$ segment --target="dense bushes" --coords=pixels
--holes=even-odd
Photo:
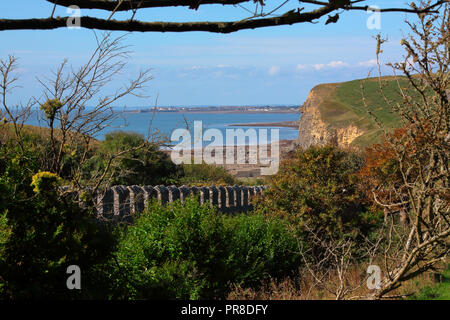
[[[263,280],[273,277],[282,277],[292,274],[299,266],[299,254],[297,242],[292,232],[282,220],[255,215],[226,216],[218,213],[214,208],[199,205],[197,199],[191,198],[183,205],[178,201],[165,207],[155,203],[137,219],[135,224],[123,229],[120,236],[106,230],[106,226],[95,222],[93,209],[82,209],[69,198],[61,198],[57,190],[59,179],[56,175],[48,172],[33,173],[37,169],[33,160],[27,165],[15,157],[2,154],[0,184],[0,298],[117,298],[126,299],[157,298],[224,298],[232,285],[256,286]],[[82,290],[69,291],[66,287],[66,268],[70,265],[80,265],[82,272]]]
[[[296,223],[301,227],[306,225],[318,234],[329,235],[340,234],[363,227],[362,212],[366,211],[364,196],[358,188],[358,178],[357,173],[363,165],[363,160],[356,154],[344,151],[332,146],[326,147],[313,147],[305,151],[298,149],[296,157],[283,163],[278,174],[271,178],[271,187],[266,194],[265,198],[258,204],[258,209],[269,214],[282,216]]]
[[[108,230],[94,219],[94,208],[81,208],[69,198],[61,197],[57,190],[60,178],[53,173],[40,171],[39,153],[34,152],[34,146],[26,142],[26,154],[22,154],[17,144],[2,145],[0,157],[0,298],[37,298],[165,299],[192,299],[225,298],[233,287],[258,289],[263,281],[276,281],[303,274],[302,265],[325,257],[324,252],[334,245],[352,241],[352,254],[347,258],[358,264],[366,252],[357,245],[364,237],[370,237],[380,222],[380,214],[370,211],[364,194],[367,182],[361,184],[359,173],[365,162],[357,155],[331,147],[314,148],[304,151],[299,150],[295,158],[283,163],[278,174],[271,179],[271,186],[256,204],[256,211],[249,214],[224,215],[207,205],[201,206],[196,198],[189,198],[184,205],[180,201],[163,206],[153,202],[136,220],[134,224]],[[82,291],[70,291],[65,287],[66,267],[74,264],[80,266],[82,271]],[[117,145],[130,145],[139,139],[135,136],[121,135]],[[110,149],[116,146],[113,139],[108,141]],[[333,268],[332,264],[321,267]],[[316,245],[319,237],[322,244]]]
[[[181,168],[175,165],[167,154],[159,150],[159,144],[147,142],[144,137],[136,133],[128,132],[116,131],[106,135],[105,140],[101,142],[97,155],[91,160],[91,164],[96,170],[103,171],[108,165],[111,154],[116,156],[110,170],[110,177],[108,180],[111,185],[153,185],[164,184],[172,178],[176,177],[181,172]]]
[[[160,150],[158,144],[147,142],[144,137],[136,133],[128,132],[116,131],[106,135],[105,139],[98,148],[97,155],[93,157],[84,171],[86,176],[93,173],[91,171],[101,171],[105,169],[108,164],[109,155],[120,154],[111,166],[109,183],[112,185],[156,185],[160,184],[189,185],[195,185],[214,184],[221,185],[226,184],[231,185],[236,184],[236,179],[227,172],[224,168],[217,166],[205,164],[190,164],[176,165],[172,162],[168,153]]]
[[[87,147],[82,141],[73,140],[61,149],[61,169],[59,175],[68,185],[76,181],[75,185],[82,187],[90,185],[96,185],[100,177],[106,172],[100,185],[157,185],[161,184],[170,185],[232,185],[240,183],[222,167],[205,163],[199,164],[191,164],[175,165],[171,160],[168,152],[160,150],[158,142],[149,142],[141,135],[133,132],[115,131],[106,135],[103,141],[92,139]],[[28,149],[32,150],[36,167],[43,171],[55,172],[52,168],[52,145],[49,134],[49,129],[30,126],[25,126],[21,134],[21,139]],[[19,144],[14,136],[13,127],[7,125],[0,127],[0,138],[3,142],[19,148]]]
[[[210,298],[225,297],[232,283],[245,286],[258,284],[269,277],[279,277],[288,275],[299,267],[299,253],[296,239],[285,224],[281,220],[264,218],[256,215],[226,216],[219,214],[212,208],[206,205],[200,206],[197,200],[190,198],[184,206],[177,202],[164,207],[154,204],[131,226],[123,233],[117,254],[117,264],[112,262],[111,266],[118,275],[117,290],[117,298],[147,299],[152,298]]]
[[[358,172],[364,164],[363,160],[356,154],[344,151],[332,146],[326,147],[313,147],[305,151],[299,149],[295,158],[285,161],[280,168],[279,173],[271,178],[271,187],[257,204],[257,211],[269,216],[281,217],[296,226],[299,238],[305,245],[304,250],[308,250],[310,258],[320,258],[327,249],[326,243],[338,243],[345,239],[352,239],[356,244],[371,233],[381,222],[381,215],[377,212],[371,212],[363,192],[359,187]],[[357,245],[354,257],[359,256]]]
[[[289,275],[300,267],[300,251],[294,228],[284,221],[275,217],[266,217],[256,214],[251,214],[225,218],[227,226],[232,234],[231,249],[231,254],[234,258],[231,266],[239,280],[238,284],[256,286],[261,284],[261,280],[265,280],[269,278],[278,278]]]
[[[195,198],[189,198],[184,205],[177,201],[164,207],[154,202],[138,217],[133,225],[108,231],[105,226],[94,222],[94,208],[83,209],[69,198],[61,197],[56,189],[62,180],[54,173],[41,171],[41,154],[30,141],[24,139],[26,154],[22,154],[19,145],[10,142],[2,146],[0,157],[0,297],[9,298],[57,297],[61,298],[172,299],[225,298],[233,286],[258,288],[262,281],[294,275],[301,266],[303,257],[300,250],[312,247],[308,232],[312,231],[322,237],[352,237],[356,242],[359,236],[368,234],[378,221],[376,215],[367,211],[356,172],[362,167],[362,161],[358,156],[332,147],[316,148],[298,152],[296,158],[284,163],[278,174],[271,179],[271,187],[259,202],[255,213],[232,216],[220,214],[209,206],[200,206]],[[101,153],[93,158],[94,164],[101,164],[105,153],[131,149],[118,163],[124,175],[111,175],[118,180],[114,183],[135,184],[137,178],[141,184],[156,184],[169,176],[176,181],[186,183],[189,179],[230,183],[226,173],[205,165],[178,167],[169,167],[167,155],[153,147],[132,149],[145,143],[141,137],[135,134],[115,133],[96,146]],[[80,292],[68,291],[65,285],[67,267],[72,264],[80,265],[83,276],[83,286]],[[311,254],[321,254],[317,249]]]
[[[99,266],[108,260],[115,241],[111,234],[103,227],[97,224],[92,217],[92,209],[82,209],[69,198],[60,198],[57,188],[59,178],[53,174],[44,172],[33,174],[38,171],[36,155],[30,146],[27,154],[20,158],[13,147],[2,146],[0,153],[1,164],[0,171],[0,298],[12,299],[35,298],[80,298],[95,297],[105,275],[98,271]],[[66,286],[66,270],[69,265],[78,265],[82,268],[84,291],[69,291]]]
[[[19,158],[18,146],[2,146],[0,162],[0,295],[5,298],[26,298],[33,297],[143,299],[164,298],[176,299],[225,298],[233,285],[256,288],[265,280],[276,278],[281,279],[295,274],[302,265],[300,244],[309,246],[304,226],[313,227],[315,232],[324,236],[367,233],[376,221],[376,217],[365,212],[365,205],[357,188],[358,182],[355,172],[361,167],[360,158],[332,147],[318,148],[298,152],[297,158],[284,164],[279,173],[272,180],[272,186],[257,206],[257,213],[232,216],[220,214],[208,206],[200,206],[195,198],[189,198],[183,206],[179,201],[165,207],[153,202],[132,226],[123,227],[119,233],[108,232],[104,226],[95,222],[93,208],[82,209],[68,198],[61,198],[56,189],[60,178],[49,172],[39,172],[39,162],[32,146],[28,148],[29,153]],[[83,290],[74,293],[65,288],[66,267],[73,264],[80,265],[83,273]],[[140,141],[138,135],[118,134],[110,137],[102,148],[120,148]],[[149,156],[137,153],[136,158]],[[124,161],[123,166],[135,165]],[[145,167],[139,167],[141,173],[145,172]]]
[[[183,164],[183,172],[176,182],[179,184],[192,185],[203,185],[207,184],[226,185],[232,185],[237,184],[237,180],[233,176],[227,172],[225,168],[219,166],[204,163],[200,164]]]

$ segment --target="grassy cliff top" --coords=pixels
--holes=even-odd
[[[50,129],[46,127],[43,127],[31,125],[23,125],[22,132],[24,138],[42,142],[43,141],[50,138]],[[12,123],[6,123],[0,122],[0,141],[5,141],[16,138],[14,127]],[[98,146],[101,142],[95,138],[91,138],[90,143],[91,146]],[[54,134],[56,138],[61,138],[61,130],[54,128]],[[81,134],[71,132],[71,138],[77,137],[81,137]]]
[[[365,134],[357,138],[353,143],[358,146],[366,146],[377,141],[381,137],[382,131],[378,127],[374,119],[368,114],[368,110],[372,111],[379,121],[388,128],[393,128],[401,126],[399,117],[391,109],[380,91],[380,84],[378,78],[371,78],[339,83],[323,84],[317,86],[313,89],[321,116],[324,121],[333,127],[339,128],[354,125],[366,132]],[[385,96],[392,105],[401,101],[399,86],[403,89],[406,88],[411,88],[406,78],[383,77],[381,80]],[[366,108],[363,101],[365,97],[367,108]]]

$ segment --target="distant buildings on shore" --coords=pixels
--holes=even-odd
[[[299,113],[299,106],[213,106],[191,107],[165,106],[167,107],[156,107],[135,109],[131,110],[127,110],[126,112],[138,113],[161,112],[178,112],[187,113],[191,112],[196,113],[231,113],[244,112],[251,113],[249,112],[262,113],[266,112],[269,113]]]

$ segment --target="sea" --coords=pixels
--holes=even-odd
[[[262,126],[233,126],[233,124],[268,123],[274,123],[286,121],[298,121],[301,114],[291,113],[224,113],[160,112],[118,112],[118,117],[107,126],[100,132],[93,137],[99,140],[104,140],[106,135],[114,131],[119,131],[134,132],[142,135],[146,137],[164,136],[170,138],[175,129],[188,129],[189,132],[193,131],[194,121],[201,121],[203,132],[209,129],[219,129],[225,138],[226,136],[226,129],[244,129],[242,130],[254,129],[257,131],[267,129],[269,140],[271,129],[277,129],[279,133],[279,140],[294,140],[298,138],[298,129],[290,127]],[[43,122],[38,120],[37,114],[33,114],[26,124],[43,126]],[[223,144],[227,144],[225,140]]]

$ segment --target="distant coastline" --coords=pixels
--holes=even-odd
[[[299,106],[216,106],[212,107],[157,107],[137,109],[129,110],[125,110],[124,113],[151,113],[155,112],[172,113],[201,113],[210,114],[217,113],[215,114],[236,113],[299,113]]]
[[[274,122],[254,123],[246,123],[230,124],[226,126],[231,126],[260,127],[286,127],[295,128],[297,129],[299,125],[299,121],[285,121],[281,122]]]

